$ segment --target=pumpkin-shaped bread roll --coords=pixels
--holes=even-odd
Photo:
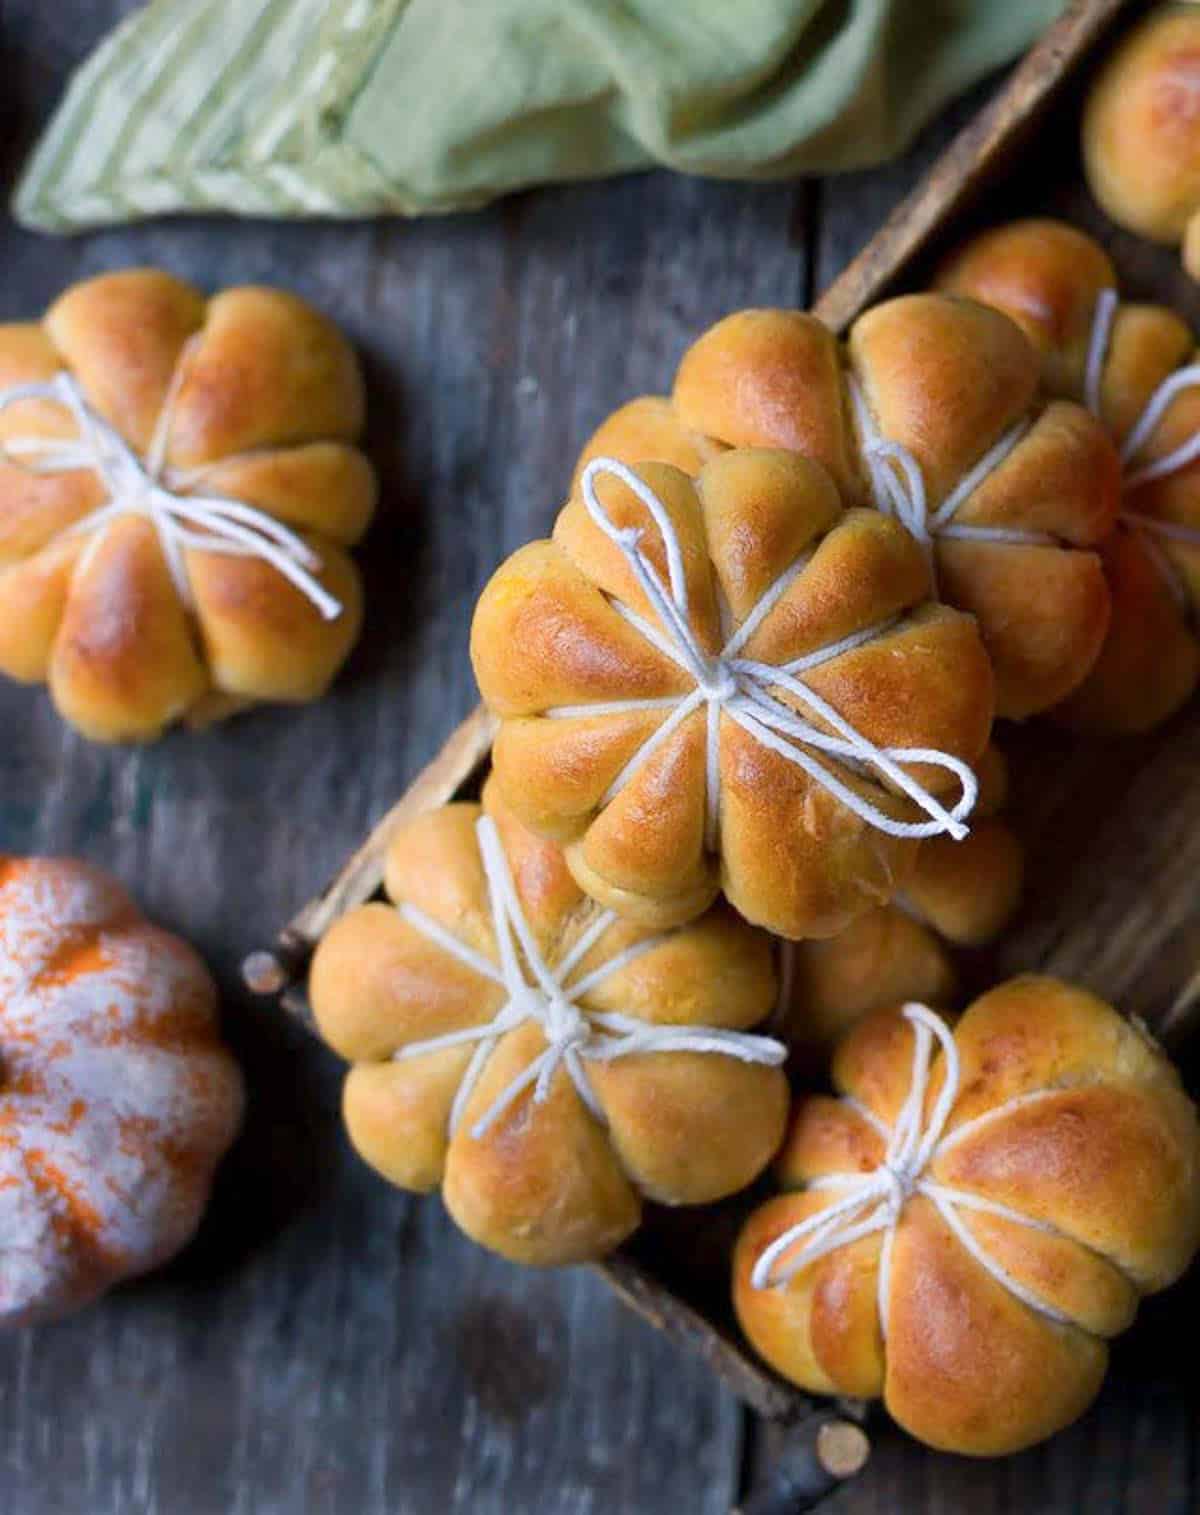
[[[93,1301],[111,1286],[162,1264],[192,1238],[206,1205],[215,1167],[235,1136],[242,1107],[242,1082],[236,1065],[219,1040],[214,982],[186,943],[148,924],[117,881],[80,861],[0,857],[0,1052],[4,1085],[0,1099],[0,1325],[15,1326],[62,1316]]]
[[[1183,1272],[1200,1242],[1200,1133],[1196,1113],[1169,1062],[1143,1032],[1093,995],[1053,979],[1031,976],[1011,980],[973,1003],[952,1033],[940,1017],[919,1004],[878,1013],[857,1025],[839,1045],[832,1067],[836,1095],[801,1098],[776,1167],[785,1192],[751,1215],[735,1249],[734,1296],[740,1324],[758,1351],[785,1377],[817,1393],[881,1399],[899,1424],[935,1448],[976,1455],[1008,1454],[1043,1439],[1081,1414],[1098,1391],[1108,1358],[1107,1340],[1131,1324],[1140,1296],[1164,1288]]]
[[[510,814],[490,779],[480,804],[456,803],[419,816],[394,836],[385,863],[388,903],[372,903],[346,914],[327,934],[315,955],[309,991],[318,1024],[327,1041],[354,1065],[345,1083],[344,1114],[351,1139],[363,1157],[395,1185],[424,1192],[440,1185],[448,1210],[469,1237],[512,1260],[537,1266],[602,1258],[637,1227],[645,1198],[672,1205],[707,1203],[751,1183],[779,1147],[788,1101],[781,1044],[747,1032],[771,1010],[775,988],[770,941],[721,904],[684,930],[658,934],[623,921],[582,895],[556,845],[534,837]]]
[[[849,504],[873,505],[908,526],[930,558],[938,598],[976,616],[997,675],[997,714],[1020,719],[1059,702],[1084,679],[1099,653],[1109,618],[1109,591],[1094,547],[1110,533],[1119,499],[1119,468],[1113,447],[1098,423],[1076,404],[1037,401],[1039,363],[1019,329],[1003,315],[973,301],[926,293],[894,299],[865,312],[852,327],[844,347],[818,319],[796,310],[738,311],[710,328],[685,354],[675,379],[673,403],[682,428],[728,446],[791,448],[825,465]]]
[[[204,721],[259,701],[308,701],[322,694],[357,639],[361,618],[361,583],[345,548],[362,536],[375,505],[374,472],[353,444],[363,425],[363,385],[355,357],[334,326],[300,299],[277,289],[229,289],[207,301],[195,288],[160,270],[134,269],[99,276],[67,289],[38,324],[0,326],[0,671],[23,682],[46,682],[62,716],[94,741],[151,740],[176,720]]]
[[[1032,219],[999,226],[974,239],[950,257],[938,275],[939,287],[975,297],[1003,310],[1020,325],[1041,357],[1044,384],[1051,394],[1080,400],[1100,419],[1118,445],[1123,475],[1123,495],[1117,530],[1099,550],[1112,591],[1113,609],[1108,635],[1092,672],[1063,705],[1061,717],[1074,724],[1099,730],[1136,731],[1155,726],[1186,702],[1200,678],[1200,645],[1195,634],[1200,595],[1200,368],[1190,328],[1166,307],[1119,302],[1115,270],[1106,252],[1087,234],[1054,220]]]
[[[471,653],[482,696],[499,720],[493,768],[506,801],[530,828],[563,842],[573,877],[591,896],[646,925],[669,926],[697,916],[722,890],[748,920],[790,937],[831,934],[893,895],[908,879],[921,835],[964,835],[975,784],[968,765],[986,745],[994,699],[990,666],[972,618],[928,602],[928,567],[918,545],[898,524],[870,510],[845,510],[825,469],[790,452],[730,450],[709,461],[694,480],[667,464],[643,464],[636,473],[611,460],[593,459],[555,524],[553,538],[523,547],[498,570],[481,595],[472,626]]]
[[[1192,3],[1163,4],[1146,17],[1114,50],[1091,87],[1082,119],[1083,161],[1089,188],[1111,219],[1144,237],[1164,243],[1183,244],[1183,261],[1192,278],[1200,277],[1200,136],[1197,132],[1197,96],[1200,91],[1200,16]]]
[[[842,933],[824,940],[781,942],[779,950],[780,1002],[772,1027],[807,1066],[824,1062],[833,1043],[865,1014],[912,999],[946,1008],[954,1002],[959,982],[951,947],[979,947],[995,939],[1010,921],[1020,900],[1025,861],[1020,841],[999,815],[1007,795],[1007,769],[1001,753],[991,745],[978,766],[979,796],[969,836],[960,842],[942,836],[922,843],[910,880],[892,904],[865,913]]]

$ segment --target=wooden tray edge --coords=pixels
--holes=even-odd
[[[926,248],[943,222],[963,209],[1003,156],[1034,126],[1059,89],[1130,4],[1132,0],[1075,0],[1016,67],[1003,88],[968,122],[860,252],[816,301],[812,311],[835,331],[844,331],[864,309],[880,300]]]

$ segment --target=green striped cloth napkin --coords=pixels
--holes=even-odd
[[[1061,0],[475,0],[157,0],[132,14],[80,68],[26,168],[13,205],[19,221],[59,232],[176,211],[221,209],[249,215],[346,216],[460,210],[532,183],[595,177],[662,163],[687,172],[734,178],[767,178],[863,166],[901,150],[921,124],[953,94],[1014,55],[1063,8]]]

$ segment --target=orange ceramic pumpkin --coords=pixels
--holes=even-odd
[[[204,1210],[215,1165],[233,1138],[240,1116],[243,1085],[236,1065],[217,1037],[215,986],[200,960],[186,943],[147,923],[117,881],[80,861],[0,857],[0,1278],[0,1324],[15,1325],[56,1317],[86,1304],[118,1281],[161,1264],[190,1239]]]

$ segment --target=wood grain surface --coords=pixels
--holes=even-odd
[[[651,174],[616,184],[537,192],[471,218],[342,226],[180,221],[68,240],[34,239],[0,218],[0,320],[33,316],[71,279],[124,263],[159,262],[210,288],[254,279],[291,285],[342,321],[363,352],[371,385],[370,447],[385,479],[384,505],[365,552],[369,599],[365,641],[331,698],[309,710],[261,712],[140,751],[95,749],[62,728],[42,694],[0,686],[0,847],[81,853],[116,870],[158,918],[196,940],[223,982],[227,1025],[253,1091],[250,1118],[198,1241],[174,1267],[67,1323],[0,1339],[0,1510],[6,1515],[220,1515],[660,1515],[725,1515],[763,1454],[765,1437],[707,1372],[630,1314],[590,1272],[523,1273],[461,1239],[436,1200],[412,1200],[383,1186],[349,1153],[338,1123],[339,1068],[305,1034],[239,988],[238,964],[329,879],[473,704],[465,633],[472,600],[499,557],[549,524],[576,448],[605,411],[630,394],[663,386],[685,345],[703,325],[737,304],[806,304],[850,260],[981,96],[976,95],[895,168],[819,184],[741,188]],[[1160,1011],[1194,943],[1186,890],[1195,886],[1200,720],[1195,712],[1156,737],[1107,751],[1084,772],[1068,737],[1021,737],[1020,782],[1037,863],[1021,932],[1011,950],[1053,960],[1061,897],[1092,932],[1075,966],[1149,1012]],[[825,1506],[844,1515],[922,1512],[1184,1512],[1197,1508],[1200,1381],[1189,1325],[1200,1291],[1193,1284],[1149,1303],[1137,1332],[1116,1346],[1114,1372],[1097,1408],[1049,1447],[997,1466],[936,1457],[882,1426],[869,1469]],[[0,0],[0,176],[6,185],[72,65],[132,5],[118,0]],[[1151,976],[1120,929],[1122,898],[1156,888],[1165,868],[1178,903]],[[1015,176],[1025,200],[1061,181],[1061,121]],[[1167,272],[1125,247],[1122,266],[1156,288]]]

